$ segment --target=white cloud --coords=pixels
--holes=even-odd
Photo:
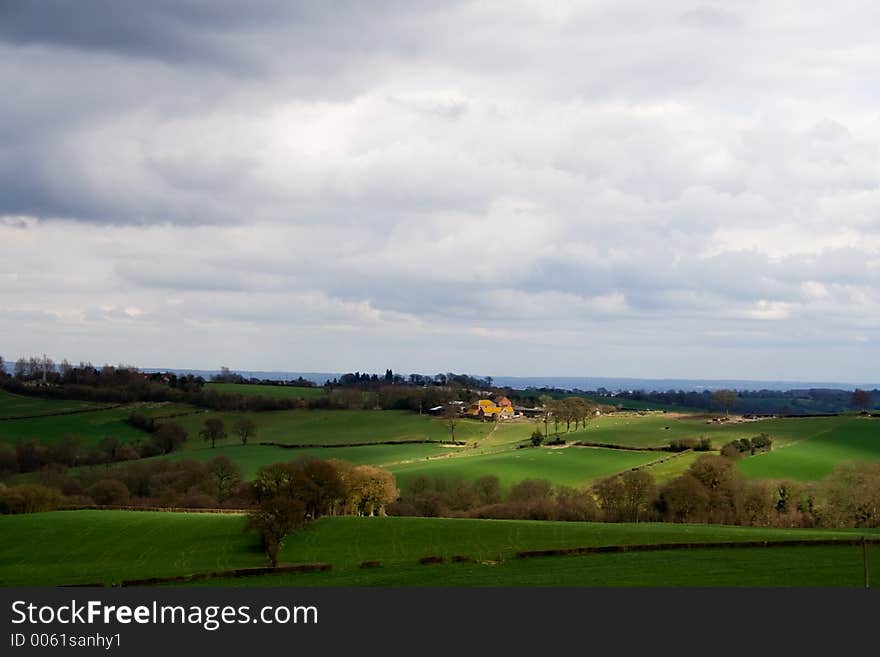
[[[540,373],[832,378],[869,378],[880,283],[880,119],[874,87],[880,56],[873,29],[879,12],[872,3],[853,3],[845,12],[820,4],[682,2],[440,3],[415,11],[406,3],[382,3],[367,12],[352,4],[347,22],[315,5],[273,6],[247,20],[234,5],[220,5],[199,20],[165,5],[147,6],[131,19],[96,17],[88,34],[22,12],[0,29],[0,80],[12,93],[0,109],[0,326],[5,356],[57,350],[60,356],[211,367],[230,349],[241,355],[240,367],[312,369],[457,369],[500,374]],[[838,360],[810,358],[817,344]]]

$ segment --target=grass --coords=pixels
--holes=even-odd
[[[390,467],[401,488],[417,476],[443,476],[449,478],[461,477],[466,480],[473,480],[485,475],[494,475],[498,477],[503,488],[507,489],[514,483],[530,478],[547,479],[558,485],[583,486],[595,480],[650,462],[662,456],[655,453],[580,447],[562,448],[536,448],[513,450],[490,454],[467,456],[467,449],[462,455]]]
[[[231,515],[94,511],[64,511],[0,517],[0,585],[47,585],[81,583],[113,583],[122,579],[172,575],[263,564],[265,560],[255,536],[244,532],[244,517]]]
[[[633,409],[651,411],[663,411],[687,413],[702,413],[706,412],[706,408],[697,408],[673,404],[656,403],[647,401],[636,400],[632,400],[620,397],[585,396],[597,405],[617,406],[628,409]]]
[[[215,448],[204,447],[176,452],[166,457],[155,457],[174,460],[192,459],[200,462],[221,456],[228,457],[240,466],[246,479],[252,479],[260,467],[274,463],[291,461],[303,458],[340,459],[359,465],[373,465],[385,467],[403,462],[416,460],[421,461],[427,458],[447,454],[452,450],[462,449],[429,444],[414,444],[412,445],[371,445],[359,447],[315,448],[288,449],[277,447],[254,445],[219,445]]]
[[[0,441],[13,442],[19,439],[38,439],[46,443],[56,443],[63,437],[72,435],[81,437],[84,444],[91,445],[97,444],[103,437],[112,436],[125,441],[129,441],[146,436],[144,432],[128,424],[126,419],[134,408],[120,408],[68,415],[49,416],[20,420],[0,421]]]
[[[655,481],[658,485],[662,485],[683,474],[704,452],[696,452],[692,451],[680,453],[667,461],[648,466],[645,471],[652,475]]]
[[[84,401],[44,399],[11,393],[0,389],[0,419],[26,416],[43,415],[73,411],[84,410],[97,407],[99,405]]]
[[[224,585],[440,585],[684,585],[823,585],[854,586],[860,584],[860,549],[847,547],[786,548],[616,554],[516,560],[516,551],[546,548],[653,543],[824,538],[844,538],[880,532],[794,530],[698,525],[573,523],[423,518],[373,518],[339,517],[323,519],[287,539],[281,557],[283,562],[330,562],[334,568],[326,573],[285,575],[211,582]],[[264,558],[253,535],[243,532],[244,520],[242,516],[114,511],[71,511],[0,517],[0,586],[117,582],[124,579],[180,575],[230,568],[264,565]],[[417,559],[431,555],[447,557],[463,555],[496,565],[470,564],[417,566]],[[379,559],[384,567],[373,571],[360,570],[360,562]],[[872,571],[880,573],[880,548],[871,547]]]
[[[749,476],[757,478],[788,479],[804,481],[819,480],[830,474],[837,465],[852,461],[880,461],[880,420],[849,416],[839,419],[825,431],[799,442],[769,452],[744,459],[738,462],[740,469]]]
[[[229,431],[238,417],[250,417],[257,425],[257,435],[253,442],[275,442],[285,444],[325,445],[392,441],[415,440],[450,441],[450,431],[441,419],[406,411],[345,410],[290,410],[256,413],[211,413],[182,417],[175,420],[187,429],[191,437],[186,446],[198,445],[198,433],[208,416],[221,418]],[[464,441],[481,440],[489,434],[493,424],[474,421],[461,421],[456,429],[456,439]]]
[[[282,386],[251,384],[219,383],[206,383],[204,387],[205,391],[275,398],[294,399],[313,399],[323,397],[327,394],[325,388],[321,386],[312,387]]]
[[[632,412],[602,416],[590,422],[587,429],[569,433],[562,436],[570,441],[579,440],[608,443],[636,447],[657,447],[666,445],[672,440],[687,439],[697,439],[703,436],[709,437],[716,448],[735,439],[752,437],[762,432],[771,435],[776,447],[816,436],[851,421],[854,416],[799,418],[776,418],[740,423],[708,423],[705,419],[665,414],[638,415]]]
[[[720,549],[587,555],[508,560],[498,563],[454,563],[426,566],[408,564],[392,568],[360,569],[314,573],[268,575],[243,579],[217,579],[196,583],[192,586],[227,586],[250,587],[285,586],[305,587],[334,586],[402,587],[411,586],[451,587],[524,587],[545,586],[584,587],[845,587],[858,588],[863,586],[862,548],[851,546],[822,547]],[[869,548],[869,571],[875,574],[880,566],[880,548],[873,546]]]

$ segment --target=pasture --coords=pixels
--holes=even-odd
[[[146,436],[144,432],[130,425],[126,420],[132,410],[130,407],[66,415],[48,416],[19,420],[0,421],[0,441],[13,442],[19,439],[37,439],[49,444],[57,442],[66,436],[79,436],[87,446],[96,444],[103,438],[111,436],[124,441],[130,441]]]
[[[500,562],[472,563],[451,563],[429,566],[408,564],[388,568],[268,575],[249,578],[208,580],[193,583],[188,586],[226,586],[249,587],[285,586],[302,587],[333,586],[405,587],[409,586],[456,587],[558,586],[573,587],[863,587],[862,548],[851,546],[812,547],[757,548],[618,553],[507,560]],[[875,574],[880,566],[880,546],[869,546],[869,570]]]
[[[93,511],[61,511],[48,513],[0,516],[0,585],[49,585],[79,583],[112,583],[127,578],[174,575],[182,573],[261,565],[265,559],[255,535],[244,532],[244,517],[236,515]]]
[[[0,389],[0,419],[62,413],[73,411],[86,410],[100,405],[88,402],[73,400],[62,400],[46,399],[15,394]]]
[[[47,415],[25,419],[0,421],[0,442],[14,442],[19,439],[37,439],[49,444],[57,442],[67,436],[79,436],[85,445],[95,445],[104,437],[115,437],[127,442],[146,437],[147,433],[127,423],[127,418],[135,410],[147,416],[158,417],[199,410],[187,406],[159,403],[151,404],[150,403],[128,405],[115,408],[63,415]]]
[[[495,453],[469,456],[467,451],[444,458],[393,466],[389,468],[395,476],[401,488],[417,476],[456,478],[473,480],[485,475],[494,475],[498,477],[504,490],[524,479],[548,479],[558,485],[583,486],[597,480],[650,462],[664,456],[657,453],[582,447],[540,448],[514,449]]]
[[[766,453],[743,459],[738,462],[739,469],[750,477],[807,481],[819,480],[830,474],[836,466],[847,462],[880,460],[880,419],[847,416],[842,418],[830,418],[836,421],[826,430],[815,434],[803,440]]]
[[[320,448],[301,448],[291,449],[264,445],[219,444],[215,449],[203,444],[199,448],[182,450],[163,457],[153,457],[174,460],[183,460],[190,459],[202,462],[221,456],[229,458],[241,467],[245,479],[253,479],[260,467],[275,463],[292,461],[304,458],[337,459],[344,460],[357,465],[373,465],[383,467],[445,455],[465,448],[448,447],[432,444],[384,445],[380,444],[355,447]]]
[[[327,573],[280,575],[211,582],[226,585],[536,585],[815,585],[854,586],[860,584],[860,549],[849,547],[784,548],[611,554],[528,559],[515,559],[516,551],[583,546],[750,540],[845,538],[880,532],[774,529],[701,525],[576,523],[425,518],[383,518],[339,517],[322,519],[288,538],[281,555],[282,563],[329,562],[334,567]],[[66,511],[0,517],[0,586],[117,582],[123,579],[181,575],[224,569],[265,565],[265,558],[254,535],[243,531],[244,517],[236,515],[193,514],[120,511]],[[419,558],[432,555],[449,558],[459,555],[494,564],[415,565]],[[364,560],[381,560],[383,568],[362,571],[358,566]],[[880,547],[871,546],[872,565],[880,573]]]
[[[749,438],[763,432],[771,435],[774,441],[774,449],[779,446],[817,436],[834,429],[850,420],[854,416],[787,418],[771,418],[754,421],[731,423],[708,422],[704,417],[673,414],[662,414],[656,413],[641,415],[634,413],[615,413],[597,418],[589,423],[587,428],[561,435],[568,441],[580,440],[613,444],[634,447],[658,447],[666,445],[672,440],[697,439],[703,436],[708,437],[716,448],[735,439]]]
[[[303,399],[308,400],[323,397],[328,394],[323,386],[305,387],[281,385],[240,384],[230,383],[218,383],[210,382],[205,384],[204,388],[205,392],[215,392],[253,396],[288,399]]]
[[[332,445],[358,443],[377,443],[389,441],[447,441],[451,439],[449,428],[438,418],[405,411],[347,410],[298,410],[271,411],[256,413],[211,413],[181,417],[175,420],[191,434],[186,447],[195,447],[199,445],[198,433],[207,417],[216,417],[221,419],[230,433],[236,418],[247,417],[253,420],[257,426],[257,435],[251,442],[269,442],[298,445]],[[456,428],[456,440],[465,441],[481,440],[491,432],[494,424],[468,420],[462,420]],[[231,434],[224,442],[229,443],[236,441]]]

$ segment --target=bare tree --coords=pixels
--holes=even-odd
[[[460,419],[460,411],[458,405],[454,404],[448,404],[444,411],[444,422],[449,429],[451,434],[451,439],[454,443],[456,439],[455,431]]]
[[[184,442],[186,441],[187,433],[185,429],[177,423],[171,422],[163,422],[152,436],[153,442],[161,449],[162,453],[167,454],[171,453]]]
[[[642,470],[625,472],[621,477],[623,493],[623,509],[626,521],[638,522],[643,513],[647,511],[656,497],[656,487],[652,475]]]
[[[203,439],[210,442],[213,449],[217,440],[221,440],[227,437],[224,424],[222,420],[218,418],[208,418],[205,422],[199,434]]]
[[[736,392],[728,389],[718,389],[713,394],[713,400],[725,410],[725,415],[729,417],[729,410],[736,402],[738,398]]]
[[[249,418],[244,417],[237,419],[233,425],[233,430],[240,440],[242,445],[247,445],[249,439],[256,436],[257,427],[254,421]]]
[[[206,463],[207,469],[216,486],[217,500],[221,503],[225,501],[230,495],[234,489],[242,480],[242,473],[240,467],[230,459],[224,456],[220,456],[212,459]]]
[[[548,395],[541,395],[539,398],[539,402],[541,403],[543,411],[541,416],[541,420],[543,423],[545,428],[544,432],[544,436],[549,436],[549,423],[552,416],[552,412],[551,405],[554,399]]]

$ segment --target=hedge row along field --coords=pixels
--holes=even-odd
[[[740,549],[705,549],[674,552],[645,552],[507,560],[500,563],[456,563],[353,569],[342,572],[283,574],[240,579],[218,579],[191,584],[195,586],[416,586],[457,587],[546,586],[638,587],[863,587],[862,547],[841,546],[836,547],[762,548]],[[880,547],[869,547],[869,570],[876,574],[880,566]]]

